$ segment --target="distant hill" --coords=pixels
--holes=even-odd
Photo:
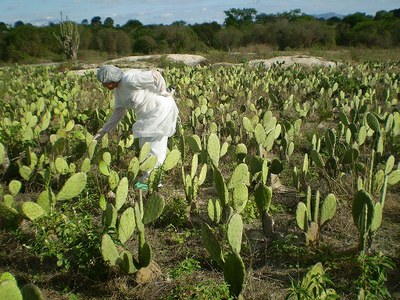
[[[329,19],[333,17],[337,17],[338,18],[343,19],[344,15],[341,15],[333,12],[329,12],[329,13],[318,14],[312,15],[316,18],[321,19]]]

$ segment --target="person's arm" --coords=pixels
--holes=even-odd
[[[154,80],[154,84],[158,93],[161,95],[165,96],[169,96],[170,94],[166,89],[166,84],[165,80],[159,71],[155,70],[151,70],[153,77]]]
[[[103,127],[94,137],[95,140],[99,140],[107,133],[114,129],[120,120],[125,114],[126,110],[126,108],[122,107],[117,107],[116,109],[115,107],[111,116],[107,122]]]

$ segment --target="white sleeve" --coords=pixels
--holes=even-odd
[[[157,91],[160,95],[169,96],[169,94],[166,89],[166,84],[165,80],[159,71],[155,70],[151,70],[153,77],[155,86]]]
[[[109,132],[116,127],[116,126],[120,120],[125,114],[126,110],[126,108],[122,107],[118,107],[114,108],[113,112],[107,123],[103,125],[103,127],[100,132],[101,135],[105,135],[104,134]]]

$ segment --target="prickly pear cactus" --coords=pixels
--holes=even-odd
[[[210,159],[214,166],[218,166],[220,157],[220,141],[217,135],[215,134],[210,134],[207,145],[207,151]]]
[[[258,209],[260,213],[264,212],[268,212],[271,203],[272,197],[272,188],[268,186],[264,185],[259,185],[256,189],[255,191],[254,198]]]
[[[56,200],[56,196],[55,195],[52,191],[46,190],[44,190],[44,191],[40,193],[37,200],[37,204],[41,206],[47,213],[50,213],[51,209],[51,207],[55,204]]]
[[[306,231],[308,230],[308,224],[307,207],[303,202],[299,202],[297,206],[296,213],[296,218],[297,224],[301,230]]]
[[[227,188],[231,189],[240,183],[244,183],[245,185],[249,185],[250,183],[250,173],[248,167],[245,163],[240,163],[242,164],[237,165],[234,170],[228,183]]]
[[[117,188],[115,198],[115,207],[117,211],[124,205],[127,199],[128,191],[128,179],[125,177],[123,177],[120,181]]]
[[[380,128],[379,121],[375,115],[373,113],[369,112],[368,112],[366,116],[366,120],[368,125],[373,131],[378,133],[380,132]]]
[[[224,276],[224,280],[228,283],[230,295],[235,296],[233,297],[238,298],[244,288],[246,275],[244,264],[239,254],[234,253],[229,253],[226,258],[223,270]]]
[[[5,280],[0,282],[0,299],[24,300],[23,299],[23,298],[19,288],[18,287],[15,281],[11,280]]]
[[[242,215],[235,213],[237,214],[232,215],[228,223],[227,234],[228,242],[230,246],[232,251],[236,254],[239,255],[240,253],[242,241],[243,227],[243,222],[241,216]]]
[[[118,211],[116,209],[111,203],[107,202],[106,207],[106,209],[104,215],[104,224],[105,228],[116,228],[116,224],[118,215]]]
[[[333,218],[336,212],[337,205],[337,201],[335,195],[331,193],[326,196],[322,204],[319,222],[319,226],[321,226],[327,221]]]
[[[40,289],[36,285],[32,284],[25,284],[21,290],[22,295],[24,300],[45,300],[45,299]]]
[[[27,284],[20,290],[19,290],[17,282],[14,276],[8,272],[4,272],[0,277],[0,300],[17,300],[21,299],[28,300],[44,300],[42,293],[36,285],[32,284]]]
[[[111,266],[115,266],[119,263],[121,259],[119,255],[116,247],[110,236],[108,234],[104,234],[102,237],[101,244],[101,253],[104,260],[110,263]]]
[[[353,201],[353,205],[352,209],[353,219],[356,226],[359,231],[360,237],[359,248],[362,253],[367,249],[367,243],[371,233],[371,227],[373,226],[374,218],[374,205],[373,201],[371,197],[368,193],[363,190],[359,190],[355,196]],[[373,228],[378,228],[376,223]],[[378,223],[378,219],[376,219],[377,224]]]
[[[305,232],[306,238],[306,242],[307,246],[310,242],[316,242],[318,239],[320,228],[322,226],[329,220],[333,218],[336,212],[337,203],[336,198],[333,194],[328,194],[325,198],[320,208],[320,194],[318,190],[316,192],[313,198],[312,198],[310,185],[308,186],[306,198],[306,203],[300,202],[298,203],[296,213],[296,220],[297,224],[301,230]]]
[[[139,253],[139,263],[142,268],[146,268],[150,264],[152,256],[152,251],[150,246],[146,241],[141,248],[140,246]]]
[[[214,168],[213,173],[214,180],[215,184],[218,194],[220,200],[223,207],[227,206],[229,203],[229,192],[227,186],[221,173],[217,168]]]
[[[39,205],[38,204],[33,202],[27,201],[28,202],[24,202],[21,207],[21,211],[24,216],[30,220],[33,221],[42,217],[46,215],[47,214],[45,210]]]
[[[0,202],[0,217],[4,226],[6,227],[10,226],[11,227],[16,227],[16,226],[18,222],[19,215],[18,211],[14,208],[9,206],[6,204],[2,202]]]
[[[133,260],[132,254],[129,251],[125,250],[120,254],[120,257],[119,266],[124,273],[128,274],[132,274],[136,272],[137,270],[137,269]]]
[[[218,224],[220,222],[221,218],[222,211],[220,201],[217,199],[209,199],[207,207],[208,216],[210,219],[214,224]]]
[[[134,216],[134,210],[131,206],[122,213],[119,221],[118,228],[118,238],[122,244],[123,243],[124,243],[130,239],[133,234],[136,227],[136,224]]]
[[[80,172],[73,175],[66,181],[64,185],[56,196],[57,200],[68,200],[77,196],[82,192],[86,185],[87,179],[87,175],[84,173]]]
[[[8,187],[10,192],[12,196],[16,196],[19,192],[22,186],[22,183],[20,181],[16,180],[12,180],[12,182],[11,180]]]
[[[220,246],[218,241],[213,233],[211,228],[208,224],[204,223],[203,222],[201,229],[201,233],[203,241],[207,250],[211,256],[217,263],[221,268],[223,268],[225,260]]]
[[[195,135],[189,136],[186,138],[186,142],[192,151],[196,153],[202,151],[202,146],[200,138],[198,135],[194,134]]]
[[[6,157],[6,151],[4,146],[1,142],[0,145],[0,165],[2,165]]]
[[[239,183],[233,188],[232,197],[232,204],[233,210],[237,213],[241,213],[245,207],[247,203],[249,197],[248,194],[248,190],[247,186],[243,183]]]
[[[163,211],[165,206],[165,202],[164,197],[159,194],[155,193],[154,193],[146,200],[144,210],[143,218],[142,220],[144,224],[147,224],[152,222],[158,218],[159,218]]]
[[[176,166],[179,161],[181,157],[181,154],[179,150],[177,149],[175,149],[168,153],[162,167],[164,171],[166,171],[170,170]]]

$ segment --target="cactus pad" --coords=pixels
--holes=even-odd
[[[145,202],[144,212],[143,217],[143,224],[147,224],[155,220],[161,215],[163,210],[165,206],[165,202],[164,197],[159,194],[152,194]]]
[[[77,196],[82,192],[86,185],[87,180],[87,176],[85,173],[81,172],[73,175],[67,180],[57,195],[57,200],[67,200],[73,198]]]
[[[228,282],[230,295],[238,298],[244,288],[246,275],[245,268],[244,264],[240,256],[234,253],[230,253],[227,257],[224,266],[223,270],[224,276],[225,281]]]
[[[101,253],[104,260],[110,263],[110,265],[114,266],[119,263],[121,259],[119,255],[116,247],[110,236],[108,234],[104,234],[102,237],[101,244]]]
[[[132,235],[135,229],[136,225],[134,214],[134,210],[131,206],[122,213],[120,219],[118,227],[118,239],[119,239],[121,243],[125,243]]]
[[[228,223],[227,234],[228,242],[230,246],[232,251],[238,255],[239,255],[241,248],[243,229],[243,222],[240,214],[234,214],[230,219]]]

